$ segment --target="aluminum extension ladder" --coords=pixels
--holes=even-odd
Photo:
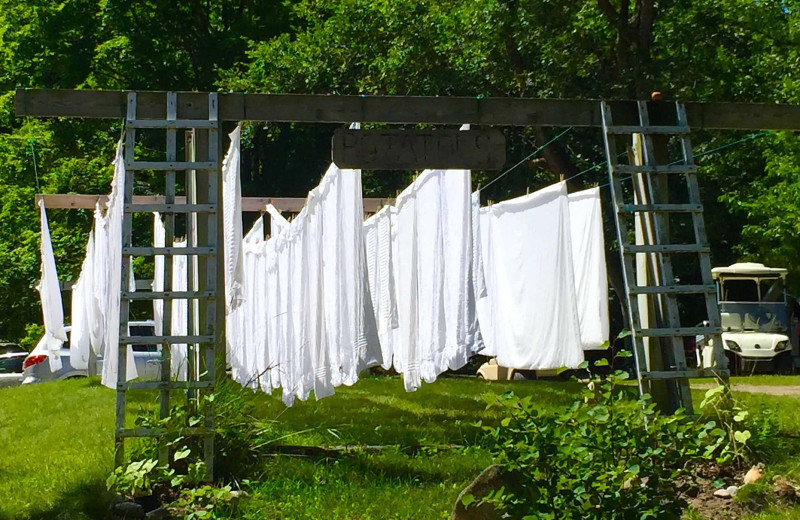
[[[176,92],[167,93],[166,119],[137,119],[137,92],[129,92],[127,101],[126,134],[124,162],[126,170],[122,238],[122,252],[123,256],[120,313],[119,357],[116,407],[115,462],[118,467],[124,462],[124,439],[136,437],[161,437],[166,431],[162,428],[125,428],[126,392],[132,389],[159,389],[159,417],[163,419],[170,415],[170,391],[181,390],[193,397],[213,392],[215,381],[214,362],[218,331],[215,325],[215,302],[217,295],[216,273],[219,164],[219,142],[218,97],[215,92],[208,95],[208,120],[178,120],[178,96]],[[127,345],[161,345],[160,380],[146,382],[125,380]],[[162,336],[131,336],[128,329],[130,306],[133,300],[164,300]],[[132,259],[138,256],[154,257],[158,255],[164,258],[164,291],[128,291]],[[165,247],[140,247],[133,244],[133,214],[159,212],[165,216]],[[209,477],[214,475],[214,409],[210,399],[203,407],[203,420],[197,425],[180,427],[180,436],[201,436],[204,447],[204,459]],[[163,162],[136,161],[135,155],[136,129],[162,129],[166,131],[166,156]],[[134,176],[143,170],[165,175],[164,204],[133,204]],[[177,161],[177,133],[178,129],[207,132],[207,151],[195,149],[193,144],[187,146],[186,161]],[[171,375],[171,346],[186,343],[188,353],[187,382],[173,381]],[[174,300],[189,300],[187,335],[171,335],[172,310],[170,303]],[[186,291],[171,291],[173,257],[186,254],[189,273]],[[185,214],[187,247],[173,247],[176,214]],[[198,205],[194,192],[197,188],[195,174],[203,171],[209,185],[199,187],[207,191],[207,201]],[[186,196],[176,201],[176,175],[179,170],[186,173]],[[192,258],[205,258],[205,274],[195,283]],[[206,301],[200,324],[194,321],[194,301]],[[161,465],[169,462],[169,449],[164,442],[159,442],[159,458]],[[203,226],[208,236],[200,246],[193,238]],[[205,156],[203,161],[194,161],[194,154]]]
[[[604,101],[601,105],[603,131],[617,233],[623,269],[626,298],[640,393],[650,393],[652,380],[666,380],[672,409],[684,408],[688,414],[693,414],[689,377],[727,376],[727,361],[722,347],[720,315],[711,270],[710,250],[707,240],[700,195],[685,109],[682,103],[674,103],[673,123],[668,125],[651,125],[648,102],[638,101],[638,125],[615,125],[612,118],[612,106]],[[688,369],[684,351],[684,337],[702,335],[713,340],[715,368],[711,369]],[[700,295],[704,298],[707,318],[700,327],[681,325],[678,297],[683,295]],[[697,255],[701,285],[680,284],[673,276],[673,256],[678,255]],[[676,213],[691,214],[694,242],[678,244],[670,240],[670,215]],[[654,149],[653,136],[662,139],[676,138],[679,143],[681,159],[659,163]],[[618,163],[617,140],[627,138],[630,143],[637,138],[641,154],[627,165]],[[688,199],[679,203],[668,200],[668,176],[685,182],[685,193]],[[652,371],[647,346],[648,342],[659,342],[663,368]],[[640,305],[654,310],[655,320],[651,323],[642,320]],[[632,244],[628,220],[632,217],[638,223],[637,238]],[[631,184],[622,184],[630,178]]]

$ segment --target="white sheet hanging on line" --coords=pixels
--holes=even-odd
[[[106,290],[99,292],[106,296],[106,310],[104,350],[102,378],[102,384],[110,388],[116,388],[118,367],[119,333],[121,286],[122,252],[122,227],[124,211],[125,171],[123,153],[123,144],[121,140],[118,145],[114,163],[115,168],[105,221],[105,225],[107,232],[107,254],[106,275],[107,285]],[[127,346],[126,361],[126,381],[138,377],[131,345]]]
[[[157,336],[164,335],[180,336],[188,334],[188,300],[183,299],[167,300],[171,307],[170,326],[165,335],[164,332],[164,300],[153,300],[154,329]],[[170,354],[171,375],[181,381],[187,381],[187,374],[188,360],[187,355],[188,349],[186,344],[172,344]],[[171,291],[187,291],[188,273],[188,255],[173,255],[172,260],[172,274]],[[165,291],[165,260],[163,255],[155,255],[154,260],[154,276],[151,289],[155,292]],[[156,211],[153,216],[153,247],[166,247],[166,230],[160,214]],[[173,247],[186,247],[187,241],[173,241]]]
[[[244,269],[242,250],[242,213],[240,167],[240,147],[241,125],[237,126],[229,135],[231,142],[222,166],[222,175],[223,179],[222,198],[224,242],[224,273],[226,308],[228,314],[242,303],[242,285]]]
[[[394,335],[392,331],[398,327],[396,297],[392,251],[392,210],[391,206],[386,206],[364,222],[365,245],[367,274],[373,313],[375,317],[381,352],[381,366],[388,370],[392,365],[394,353]]]
[[[93,277],[92,300],[94,309],[90,316],[90,327],[91,345],[96,356],[101,356],[105,348],[105,331],[107,315],[106,305],[108,298],[108,246],[107,223],[98,202],[94,212],[94,228]]]
[[[60,350],[62,345],[67,339],[65,328],[60,286],[55,261],[44,202],[40,199],[38,203],[40,209],[41,227],[40,247],[41,267],[41,278],[37,287],[40,295],[45,331],[44,339],[47,349],[50,368],[54,372],[61,369],[62,365],[60,357]]]
[[[412,391],[419,387],[421,381],[432,382],[441,373],[447,370],[460,368],[467,360],[474,346],[477,329],[473,300],[475,296],[472,278],[472,212],[470,192],[470,172],[466,170],[425,170],[397,199],[393,250],[397,251],[396,287],[399,331],[395,335],[394,365],[397,370],[403,373],[406,390]]]
[[[270,236],[277,236],[287,228],[290,223],[271,203],[266,205],[266,211],[270,216]]]
[[[582,345],[585,350],[600,348],[609,338],[608,285],[600,197],[600,189],[596,187],[568,195],[575,284]]]
[[[91,326],[95,309],[94,304],[94,239],[93,232],[90,232],[86,247],[84,260],[78,280],[72,287],[71,304],[71,331],[69,336],[70,344],[70,363],[73,368],[84,370],[88,368],[89,357],[91,346]]]
[[[528,195],[481,209],[481,235],[488,300],[479,304],[479,321],[488,352],[497,356],[498,364],[505,367],[523,369],[554,369],[562,367],[576,367],[584,360],[577,308],[570,236],[569,207],[565,186],[563,182]]]

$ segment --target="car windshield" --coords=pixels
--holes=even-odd
[[[787,330],[787,316],[786,307],[783,302],[776,303],[770,302],[753,303],[739,302],[720,302],[721,322],[723,331],[748,331],[771,332],[782,332]]]

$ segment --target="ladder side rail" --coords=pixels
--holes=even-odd
[[[123,466],[125,458],[124,438],[120,433],[125,429],[126,403],[126,389],[124,385],[127,381],[127,359],[128,345],[118,341],[116,346],[118,350],[116,403],[115,434],[115,466]],[[129,307],[129,300],[120,296],[119,317],[119,338],[124,340],[128,335]],[[136,131],[132,128],[126,128],[124,158],[124,164],[134,160],[135,153]],[[123,212],[122,221],[122,237],[121,248],[132,245],[132,215]],[[122,254],[121,259],[121,290],[127,290],[130,282],[130,269],[133,258]],[[123,204],[131,204],[134,181],[134,172],[126,168],[124,182],[124,197]],[[137,112],[137,96],[135,92],[129,92],[127,100],[127,115],[126,122],[135,120]]]
[[[615,135],[607,133],[604,128],[613,125],[610,107],[604,100],[601,104],[601,113],[604,130],[603,135],[609,175],[609,186],[614,207],[614,218],[616,223],[618,244],[624,275],[623,279],[625,288],[625,302],[627,306],[630,323],[629,324],[634,351],[634,357],[637,373],[637,383],[641,394],[650,393],[650,382],[640,376],[648,370],[644,346],[642,339],[636,331],[641,325],[638,307],[632,300],[631,293],[631,287],[635,286],[633,263],[630,255],[625,254],[624,248],[627,243],[628,229],[627,224],[620,214],[619,209],[623,203],[622,192],[623,188],[615,169],[617,153]]]
[[[220,209],[220,199],[219,187],[221,181],[219,137],[218,98],[217,93],[210,93],[208,97],[208,120],[218,123],[209,127],[208,132],[208,161],[214,164],[214,169],[208,172],[208,202]],[[220,258],[217,253],[206,260],[209,264],[207,269],[206,289],[216,292],[216,300],[210,301],[206,308],[206,317],[205,332],[219,339],[221,331],[216,327],[217,304],[221,295],[217,275]],[[205,362],[206,379],[214,384],[216,380],[215,368],[217,341],[203,346],[203,355]],[[213,433],[204,437],[204,457],[209,477],[213,480],[215,472],[214,463],[215,439]],[[223,212],[218,210],[217,214],[207,214],[208,240],[216,248],[218,240],[217,236],[218,224],[223,216]],[[207,430],[213,432],[215,427],[215,403],[208,399],[205,405],[205,411],[204,424]],[[213,392],[213,385],[210,390],[204,393]]]
[[[171,369],[172,359],[171,345],[165,341],[161,346],[161,355],[160,378],[165,385],[159,391],[159,414],[162,421],[170,416],[170,389],[168,384],[171,380]],[[162,330],[164,334],[176,334],[172,329],[173,306],[177,303],[173,300],[162,300]],[[170,205],[175,204],[176,188],[176,172],[168,169],[165,173],[165,204]],[[173,291],[173,273],[174,257],[170,255],[164,255],[163,268],[164,291]],[[167,127],[166,132],[166,162],[176,162],[176,129]],[[173,246],[175,237],[175,213],[168,212],[164,214],[165,224],[165,246]],[[167,92],[167,121],[175,121],[177,117],[177,92]],[[169,447],[159,439],[159,462],[163,465],[169,464]]]

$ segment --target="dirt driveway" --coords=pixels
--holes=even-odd
[[[757,393],[780,396],[796,396],[800,397],[800,385],[779,385],[775,386],[765,385],[739,384],[732,385],[732,390],[738,392]],[[703,389],[710,389],[716,386],[715,385],[709,384],[700,384],[696,385],[692,385],[692,388]]]

